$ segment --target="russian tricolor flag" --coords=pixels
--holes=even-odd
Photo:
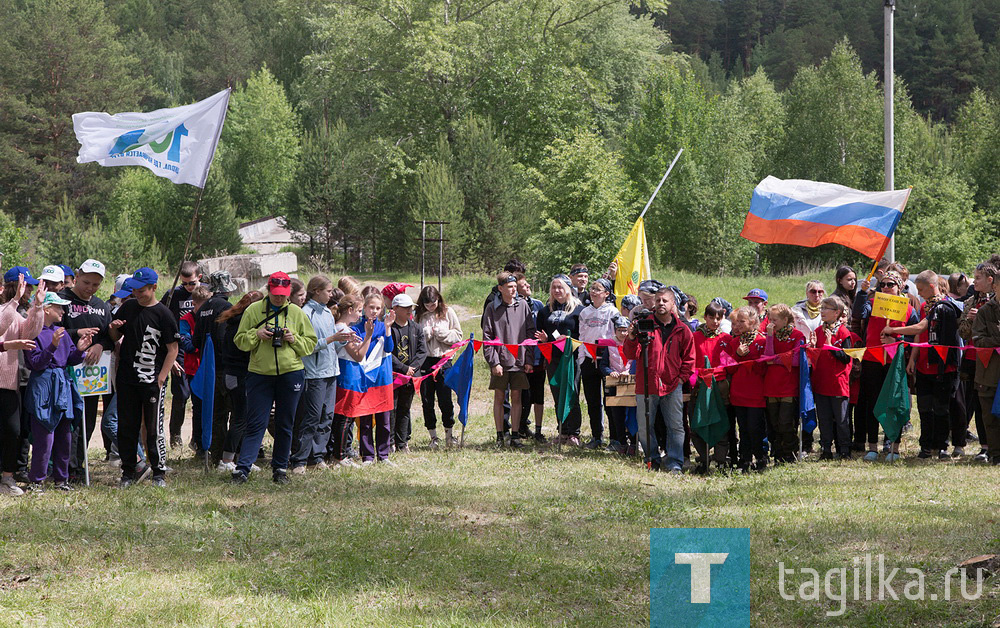
[[[386,350],[384,332],[373,339],[363,362],[358,362],[345,353],[339,359],[340,368],[335,407],[335,413],[351,418],[365,416],[393,410],[393,376],[391,368],[391,353]]]
[[[802,180],[783,180],[768,176],[755,188],[750,208],[741,235],[748,240],[764,244],[789,244],[810,247],[831,243],[841,244],[876,260],[881,257],[900,218],[910,194],[911,189],[879,192],[866,192],[834,184]]]

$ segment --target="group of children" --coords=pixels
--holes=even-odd
[[[546,302],[535,298],[521,262],[508,262],[483,306],[481,329],[484,346],[498,447],[523,448],[528,439],[542,445],[546,386],[556,409],[555,443],[634,455],[641,448],[650,467],[755,470],[795,461],[813,449],[813,434],[799,420],[800,347],[820,349],[809,353],[821,459],[879,458],[877,400],[889,370],[891,347],[905,352],[921,425],[919,458],[963,456],[973,416],[982,450],[974,459],[1000,464],[1000,424],[992,412],[1000,368],[1000,358],[963,348],[1000,348],[1000,303],[995,299],[999,257],[977,266],[973,282],[924,271],[911,282],[904,266],[880,262],[870,283],[845,266],[837,271],[837,290],[828,297],[821,281],[808,282],[805,299],[792,306],[770,303],[764,290],[752,289],[735,308],[722,298],[713,299],[700,314],[695,300],[676,287],[648,279],[618,303],[613,292],[614,266],[596,280],[580,263],[551,279]],[[313,277],[307,285],[281,272],[269,276],[266,291],[251,291],[231,304],[236,287],[224,271],[204,277],[193,262],[182,265],[179,286],[157,301],[158,275],[148,267],[118,278],[109,304],[94,296],[106,274],[102,263],[89,259],[77,269],[49,265],[36,280],[25,266],[7,270],[0,316],[0,494],[20,495],[19,481],[40,492],[47,477],[58,489],[68,490],[97,417],[97,396],[80,397],[69,366],[97,363],[106,350],[114,353],[114,393],[105,396],[102,426],[108,462],[121,464],[123,487],[151,476],[154,484],[164,486],[168,448],[163,409],[168,377],[173,393],[168,445],[179,446],[187,399],[192,399],[193,448],[241,484],[256,470],[265,431],[274,437],[271,463],[274,482],[328,466],[391,465],[390,454],[410,451],[412,401],[419,394],[430,449],[456,446],[454,392],[445,382],[451,362],[444,357],[463,337],[460,319],[434,286],[423,287],[415,302],[402,285],[362,286],[352,278]],[[709,369],[712,387],[723,398],[729,422],[727,433],[710,446],[690,426],[691,410],[708,384],[698,369]],[[872,315],[875,292],[905,296],[910,304],[898,321]],[[198,367],[210,349],[216,370],[211,404]],[[587,404],[591,438],[582,445],[580,391]],[[898,438],[882,443],[885,461],[900,457]],[[648,384],[642,358],[650,362]],[[901,338],[921,346],[897,345]]]

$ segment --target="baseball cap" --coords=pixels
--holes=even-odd
[[[129,279],[132,275],[124,274],[118,274],[115,279],[115,290],[111,296],[122,299],[132,294],[130,290],[124,288],[124,282]]]
[[[69,265],[62,264],[57,265],[62,269],[64,273],[64,277],[75,277],[75,274],[73,270]]]
[[[70,301],[59,297],[57,293],[53,292],[46,292],[42,305],[44,307],[50,305],[57,305],[64,306],[70,304]]]
[[[744,300],[748,300],[752,298],[760,299],[764,301],[768,301],[768,297],[767,293],[763,289],[756,288],[749,291],[747,295],[743,297]]]
[[[97,273],[104,279],[106,272],[104,264],[94,259],[88,259],[82,263],[79,269],[81,274],[90,273]]]
[[[288,274],[284,272],[279,271],[271,274],[268,280],[268,290],[270,294],[277,296],[289,296],[291,291],[291,280]]]
[[[37,279],[56,282],[61,282],[65,281],[65,274],[61,267],[57,265],[50,265],[43,268],[43,272]]]
[[[147,267],[143,267],[134,272],[132,276],[125,280],[122,287],[126,290],[130,291],[154,284],[158,283],[158,276],[155,271]]]
[[[402,307],[406,308],[413,307],[414,303],[411,297],[405,294],[397,294],[393,299],[391,305],[393,307]]]
[[[17,282],[20,275],[24,276],[25,283],[31,285],[38,285],[39,281],[33,277],[29,269],[23,266],[14,266],[6,271],[4,275],[4,282]]]

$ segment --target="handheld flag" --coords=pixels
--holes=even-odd
[[[886,437],[891,441],[895,442],[899,440],[904,425],[908,422],[911,408],[911,401],[906,372],[903,362],[904,351],[898,351],[892,360],[889,371],[874,407],[874,413],[879,422],[883,427]]]
[[[458,417],[463,426],[467,425],[468,412],[474,369],[473,363],[474,349],[473,343],[469,342],[462,354],[456,360],[452,367],[444,374],[443,379],[444,384],[455,392],[459,403],[460,411]],[[475,335],[469,335],[471,339]]]
[[[729,427],[729,422],[723,399],[718,387],[700,381],[698,397],[690,423],[691,429],[701,437],[709,447],[713,447],[727,434]],[[710,368],[710,361],[706,356],[705,361],[705,369]]]
[[[164,177],[176,183],[185,183],[204,188],[225,118],[231,90],[228,88],[204,100],[188,105],[145,113],[128,112],[113,115],[101,112],[84,112],[73,115],[74,132],[81,146],[77,159],[78,163],[96,162],[103,166],[137,165],[145,167],[158,176]]]
[[[556,416],[560,425],[568,418],[573,406],[573,401],[577,396],[575,371],[576,365],[571,339],[567,338],[565,342],[555,370],[550,380],[550,384],[558,389],[558,397],[556,401]],[[553,346],[553,352],[557,349]]]
[[[614,291],[619,303],[625,295],[636,294],[641,281],[650,279],[651,275],[644,226],[644,220],[641,216],[636,222],[615,258],[617,266],[617,272],[615,280]]]
[[[212,338],[211,334],[206,334],[206,340],[203,355],[198,369],[192,378],[190,384],[192,394],[202,400],[201,411],[202,434],[201,441],[201,448],[207,452],[211,447],[216,376],[215,357]]]
[[[811,385],[811,368],[806,353],[806,348],[803,346],[799,348],[799,363],[800,367],[799,372],[799,410],[802,428],[803,432],[813,432],[817,426],[817,419],[815,401]]]
[[[834,184],[802,180],[782,180],[768,175],[754,190],[750,209],[745,221],[741,237],[763,244],[777,243],[813,247],[831,243],[841,244],[876,260],[881,257],[900,219],[910,194],[911,189],[879,192],[866,192]]]

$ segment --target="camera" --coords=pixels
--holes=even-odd
[[[283,327],[274,327],[270,330],[272,333],[271,342],[271,346],[275,348],[281,348],[283,345],[283,337],[286,331]]]
[[[648,344],[650,340],[650,336],[655,330],[655,323],[652,317],[652,313],[647,308],[644,308],[633,311],[637,338],[641,344]]]

